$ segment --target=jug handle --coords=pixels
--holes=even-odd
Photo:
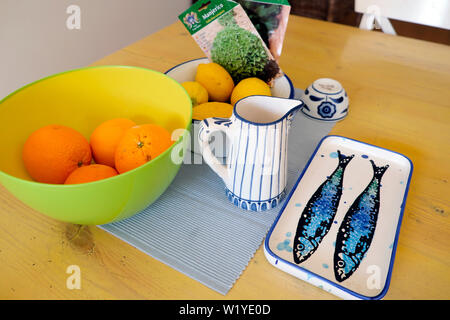
[[[215,117],[213,118],[208,118],[201,121],[199,125],[198,139],[201,152],[203,157],[205,161],[211,168],[222,180],[227,181],[228,179],[228,175],[227,166],[220,163],[218,159],[213,155],[209,142],[209,138],[211,134],[218,131],[222,131],[228,136],[228,131],[231,120],[227,118],[219,118]]]

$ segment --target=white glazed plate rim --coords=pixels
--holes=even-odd
[[[295,90],[292,82],[290,78],[285,74],[277,80],[275,81],[281,81],[279,80],[283,79],[288,82],[287,83],[289,87],[289,95],[287,96],[276,96],[282,98],[294,99],[295,95]],[[164,74],[170,76],[170,73],[174,71],[187,64],[196,62],[200,60],[210,61],[207,57],[201,57],[203,58],[198,58],[186,61],[179,64],[171,68],[164,72]],[[196,122],[200,122],[197,120],[193,119],[193,123]]]

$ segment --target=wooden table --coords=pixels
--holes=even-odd
[[[331,133],[342,135],[394,150],[406,155],[414,162],[414,171],[401,230],[391,283],[386,299],[446,299],[450,298],[450,108],[450,47],[426,42],[361,30],[345,26],[292,16],[290,20],[280,65],[293,81],[296,87],[304,88],[317,78],[330,77],[340,80],[350,96],[350,113],[346,119],[336,124]],[[280,271],[269,264],[260,248],[230,292],[223,296],[141,252],[95,226],[83,227],[55,221],[32,210],[11,196],[4,188],[0,186],[0,299],[11,299],[335,299],[332,295]],[[201,51],[179,22],[170,26],[100,60],[95,65],[117,64],[139,66],[163,71],[183,61],[203,56]],[[66,288],[68,265],[79,265],[81,272],[81,290],[70,290]]]

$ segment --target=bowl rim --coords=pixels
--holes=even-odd
[[[199,60],[206,60],[210,61],[208,57],[199,57],[201,58],[197,58],[185,61],[174,66],[163,73],[167,75],[173,70],[176,69],[185,64],[193,62]],[[289,87],[290,91],[289,93],[289,97],[280,97],[278,98],[294,99],[295,97],[295,89],[291,80],[288,76],[284,73],[282,77],[285,77],[288,82]],[[197,124],[201,122],[203,120],[192,119],[191,117],[191,120],[192,124]],[[234,111],[234,107],[233,105],[233,109]]]
[[[123,65],[101,65],[97,66],[90,66],[72,69],[50,75],[29,83],[13,91],[0,100],[0,109],[3,103],[10,98],[25,89],[33,85],[46,80],[74,72],[95,69],[136,69],[146,71],[157,74],[162,75],[182,88],[188,98],[190,105],[190,116],[184,129],[189,133],[192,121],[192,103],[187,92],[179,82],[162,72],[143,67]],[[63,184],[53,184],[27,180],[9,174],[0,169],[0,174],[13,180],[28,184],[43,186],[51,188],[57,188],[61,187],[66,188],[79,188],[88,184],[89,185],[99,184],[108,181],[116,180],[124,176],[133,174],[147,166],[153,162],[157,161],[162,158],[168,153],[171,152],[174,147],[179,144],[183,137],[181,134],[178,139],[172,143],[172,145],[152,160],[136,168],[115,176],[95,181],[77,184],[71,184],[67,185]]]
[[[199,57],[201,58],[197,58],[185,61],[174,66],[163,73],[166,74],[166,75],[173,70],[178,68],[183,65],[189,63],[199,60],[206,60],[210,61],[208,57]],[[289,88],[290,88],[289,97],[280,97],[282,98],[293,99],[295,96],[295,89],[291,80],[286,74],[287,73],[283,73],[283,77],[282,75],[281,78],[285,77],[288,82]]]

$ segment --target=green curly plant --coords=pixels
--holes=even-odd
[[[269,63],[269,57],[259,37],[250,32],[238,26],[231,25],[218,32],[213,42],[211,53],[212,61],[221,65],[228,71],[235,82],[236,83],[245,78],[252,77],[258,77],[265,81],[271,80],[265,76],[265,68]]]
[[[225,27],[230,26],[236,25],[235,16],[235,12],[234,10],[230,10],[230,11],[224,14],[218,18],[218,23]]]

